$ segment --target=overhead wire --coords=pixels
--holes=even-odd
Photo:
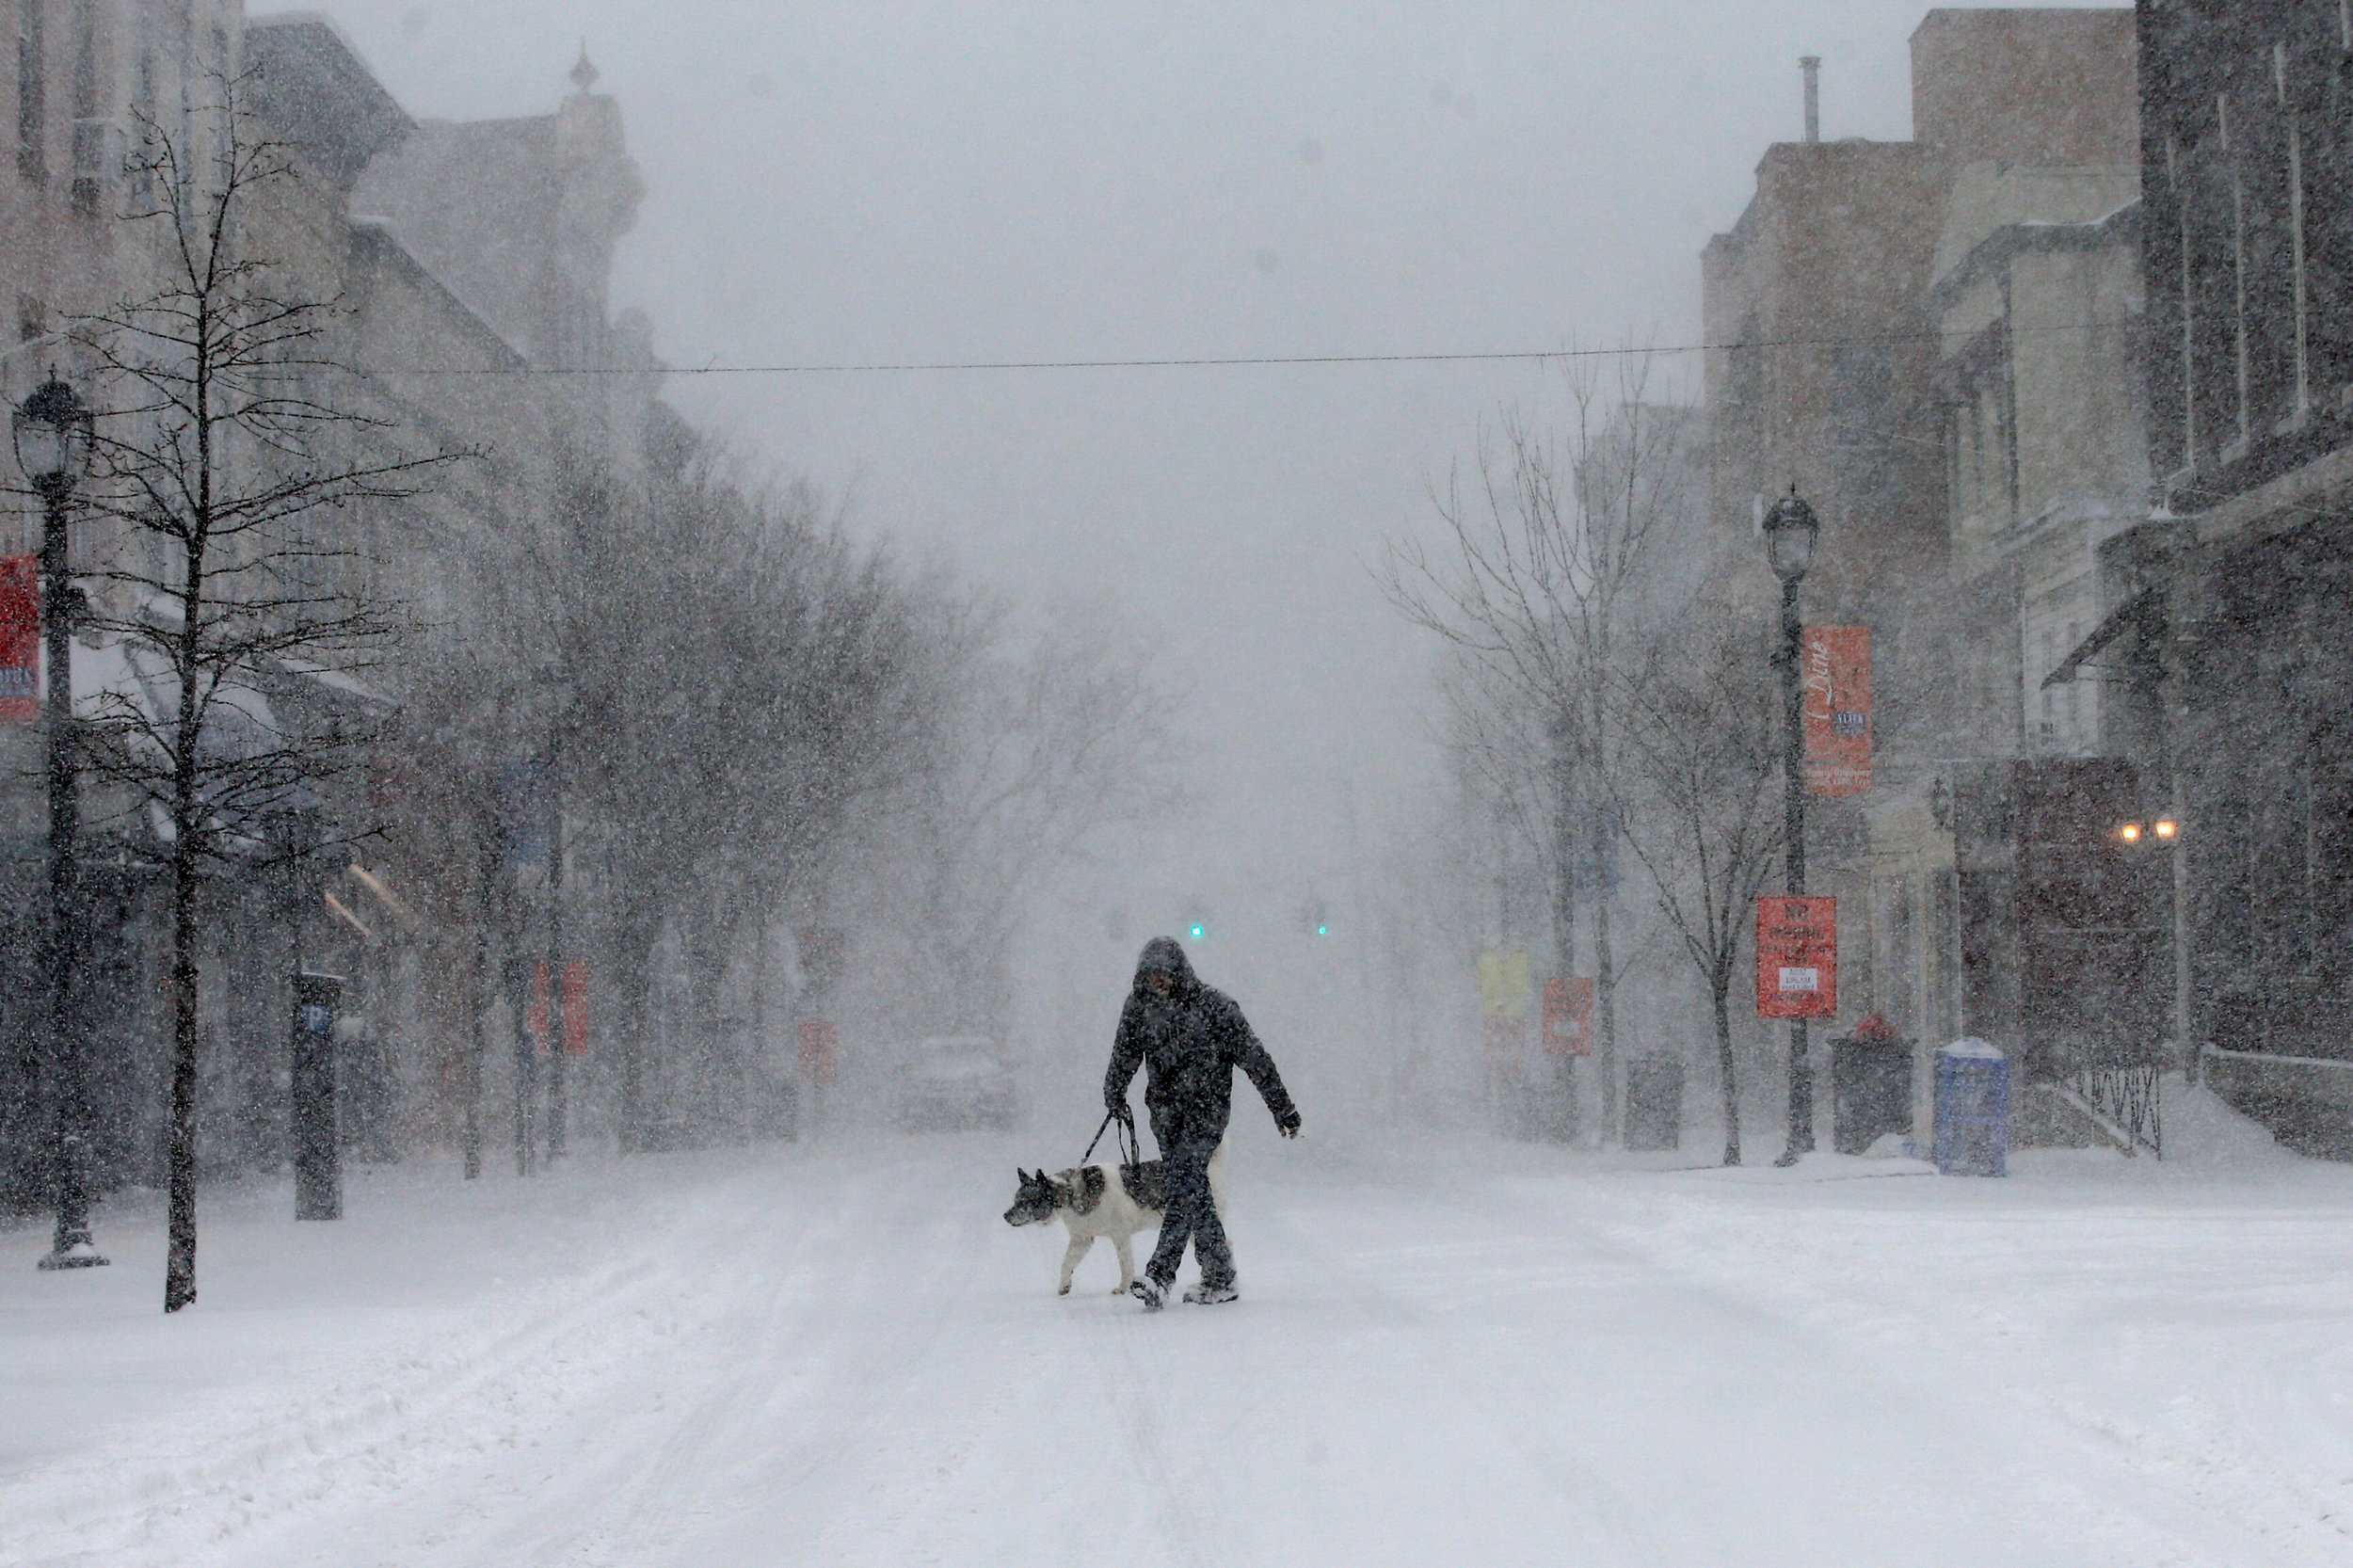
[[[1630,344],[1619,346],[1478,351],[1374,352],[1353,354],[1163,357],[1122,359],[872,361],[750,364],[460,367],[379,369],[376,374],[436,376],[778,376],[1072,371],[1546,361],[1650,355],[1680,355],[1733,350],[1882,346],[1944,341],[1947,333],[1916,333],[1670,344]],[[2122,329],[2133,324],[2121,320],[2009,326],[2010,335]]]

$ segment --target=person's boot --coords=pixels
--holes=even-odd
[[[1213,1285],[1205,1282],[1186,1290],[1182,1298],[1185,1303],[1193,1304],[1223,1304],[1239,1300],[1238,1288],[1231,1283]]]
[[[1159,1312],[1165,1304],[1167,1288],[1146,1274],[1136,1278],[1130,1285],[1130,1293],[1136,1297],[1148,1312]]]

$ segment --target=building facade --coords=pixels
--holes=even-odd
[[[454,1138],[460,1097],[492,1095],[534,1068],[501,1037],[484,1085],[462,1070],[485,1026],[524,1042],[517,967],[552,904],[547,870],[480,853],[504,757],[469,757],[436,740],[434,677],[456,646],[530,610],[523,559],[581,474],[641,472],[652,452],[672,462],[692,437],[654,398],[660,378],[643,319],[613,320],[606,285],[614,245],[632,221],[639,182],[615,105],[584,58],[553,114],[457,126],[414,122],[328,18],[305,11],[246,19],[239,5],[200,0],[21,0],[15,87],[18,159],[0,174],[0,290],[16,302],[17,343],[0,354],[0,386],[15,403],[53,370],[91,391],[90,371],[63,329],[77,316],[152,290],[150,226],[122,220],[138,195],[122,157],[149,122],[174,136],[198,167],[222,137],[221,86],[233,79],[249,117],[245,135],[281,144],[300,176],[264,188],[241,222],[241,253],[270,263],[276,289],[338,304],[321,357],[347,369],[329,399],[361,417],[345,436],[357,461],[431,450],[470,454],[412,493],[362,500],[311,523],[336,590],[386,608],[409,630],[402,660],[356,681],[289,664],[252,676],[281,720],[323,725],[396,715],[397,737],[348,806],[387,832],[302,870],[225,871],[207,910],[200,1162],[208,1177],[275,1166],[286,1153],[290,976],[304,966],[345,974],[345,1132],[364,1153]],[[102,1185],[154,1178],[168,1032],[152,978],[160,936],[153,829],[139,814],[92,809],[84,856],[98,900],[85,1004]],[[32,769],[38,728],[0,727],[0,1208],[40,1208],[47,1136],[37,1015],[44,824]],[[139,674],[121,648],[76,648],[75,688],[114,686],[136,699]],[[74,524],[77,569],[101,568],[147,541],[88,519]],[[38,516],[12,508],[0,553],[33,548]]]
[[[2342,7],[2153,0],[2139,6],[2148,445],[2157,515],[2103,551],[2104,617],[2056,673],[2063,680],[2100,669],[2132,695],[2125,742],[2149,781],[2153,805],[2175,816],[2179,1032],[2221,1089],[2302,1147],[2353,1156],[2353,21]]]
[[[1822,538],[1803,590],[1806,619],[1872,628],[1875,771],[1867,795],[1810,808],[1809,884],[1841,901],[1841,1028],[1876,1013],[1914,1044],[1915,1134],[1928,1135],[1930,1050],[1961,1033],[1993,1034],[2053,1076],[2054,1039],[2079,1032],[2015,981],[2078,939],[2017,897],[2022,856],[2047,867],[2066,859],[1993,802],[2112,794],[2114,771],[2096,768],[2123,725],[2096,683],[2044,691],[2041,684],[2105,613],[2101,547],[2146,519],[2148,483],[2140,398],[2139,136],[2134,14],[2121,9],[1929,10],[1912,38],[1914,139],[1778,144],[1759,166],[1756,199],[1705,254],[1711,516],[1725,534],[1745,532],[1771,494],[1794,484],[1823,518]],[[1752,591],[1761,614],[1772,586],[1754,546]],[[2056,806],[2033,821],[2073,821]]]

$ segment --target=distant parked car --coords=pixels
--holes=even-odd
[[[1012,1054],[1000,1043],[984,1035],[925,1037],[910,1047],[900,1080],[898,1120],[909,1131],[971,1128],[1013,1128],[1019,1124],[1020,1102],[1018,1079]]]

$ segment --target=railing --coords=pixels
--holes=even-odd
[[[2158,1064],[2154,1060],[2128,1064],[2080,1066],[2066,1074],[2058,1080],[2062,1094],[2122,1144],[2127,1155],[2144,1147],[2158,1159],[2163,1159],[2161,1094]]]

